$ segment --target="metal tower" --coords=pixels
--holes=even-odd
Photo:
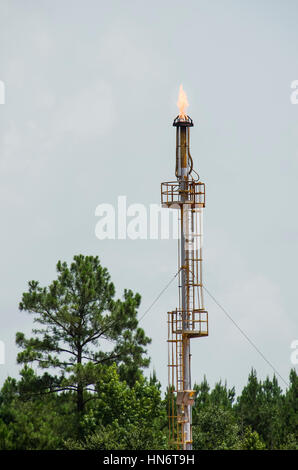
[[[169,390],[169,437],[172,444],[176,443],[177,449],[192,450],[192,406],[196,395],[191,386],[191,364],[190,339],[208,336],[208,313],[204,308],[203,297],[202,274],[202,212],[205,205],[205,184],[199,181],[199,176],[193,169],[193,163],[189,148],[190,134],[190,129],[193,125],[192,119],[182,111],[175,119],[172,125],[176,127],[176,174],[177,181],[161,183],[161,202],[163,207],[178,209],[179,215],[180,233],[178,255],[179,283],[179,307],[172,311],[168,312],[168,368]]]

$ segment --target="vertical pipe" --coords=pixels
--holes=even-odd
[[[188,296],[186,279],[188,273],[188,269],[186,257],[186,239],[189,229],[188,210],[184,207],[187,199],[188,179],[189,168],[188,161],[188,136],[187,127],[183,126],[178,126],[177,130],[180,154],[178,160],[178,168],[180,169],[180,173],[178,173],[180,190],[181,190],[181,236],[181,278],[182,282],[181,285],[182,317],[183,329],[187,329],[188,311]],[[183,336],[182,352],[183,356],[183,390],[191,390],[190,377],[190,341],[187,336]],[[191,437],[191,405],[184,405],[184,417],[183,432],[184,450],[192,450]]]

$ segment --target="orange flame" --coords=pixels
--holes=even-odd
[[[189,105],[188,101],[187,96],[183,88],[182,84],[181,83],[179,90],[179,95],[177,103],[177,105],[179,109],[179,117],[182,119],[186,119],[187,115],[186,114],[186,109]]]

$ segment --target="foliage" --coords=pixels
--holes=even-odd
[[[160,386],[154,378],[149,381],[143,377],[135,383],[134,387],[130,387],[120,379],[115,366],[112,366],[106,369],[101,381],[96,386],[97,398],[90,409],[85,415],[82,422],[82,427],[85,438],[76,442],[72,440],[66,443],[67,448],[128,449],[165,449],[167,424],[167,419],[164,404],[161,398]]]
[[[75,392],[77,397],[77,409],[82,415],[85,407],[85,391],[97,381],[102,364],[107,365],[116,364],[121,378],[132,386],[141,376],[141,369],[148,366],[149,360],[145,355],[145,347],[150,341],[142,329],[138,327],[137,312],[141,299],[139,294],[135,294],[130,290],[124,290],[123,300],[114,300],[115,289],[107,269],[102,267],[97,257],[79,255],[75,257],[70,266],[59,261],[57,265],[58,278],[47,287],[41,287],[37,281],[29,281],[29,291],[24,293],[20,305],[20,310],[34,314],[34,321],[42,327],[33,330],[34,337],[28,339],[20,331],[16,336],[17,345],[22,349],[17,358],[18,362],[24,364],[36,362],[41,369],[58,369],[59,375],[53,379],[49,376],[43,378],[48,380],[44,388],[58,391],[67,390]],[[106,339],[114,346],[108,352],[100,344]]]
[[[64,438],[66,438],[73,432],[75,421],[75,416],[71,413],[73,400],[69,394],[64,394],[57,396],[44,396],[25,401],[22,397],[22,388],[28,376],[32,379],[34,375],[32,370],[27,369],[22,372],[23,378],[18,382],[14,379],[7,379],[2,388],[0,395],[0,450],[17,450],[24,449],[28,450],[41,449],[56,449],[61,447]]]
[[[200,411],[197,415],[197,424],[193,428],[193,435],[194,449],[199,450],[214,450],[241,449],[241,444],[239,434],[239,429],[236,420],[231,411],[222,409],[222,407],[211,405],[207,409]]]
[[[23,294],[19,309],[33,314],[35,323],[40,327],[33,330],[33,337],[27,338],[20,331],[16,336],[16,341],[21,350],[16,360],[23,366],[18,379],[8,377],[0,389],[0,450],[62,449],[131,450],[172,449],[173,443],[168,442],[167,410],[170,394],[168,389],[162,399],[161,386],[154,373],[148,380],[143,375],[143,369],[149,365],[146,348],[150,341],[138,325],[137,310],[140,304],[140,296],[129,290],[124,291],[123,299],[115,300],[115,289],[106,268],[102,267],[97,257],[79,255],[75,257],[69,268],[66,263],[57,262],[58,278],[47,287],[41,287],[37,281],[29,281],[29,291]],[[251,450],[274,449],[298,449],[298,378],[295,369],[291,370],[288,389],[284,392],[280,388],[276,377],[259,380],[253,368],[246,384],[236,400],[234,387],[230,388],[220,381],[211,389],[205,376],[202,383],[194,385],[196,396],[193,412],[193,440],[195,449],[228,449]],[[39,373],[33,369],[33,364],[37,365]],[[106,339],[111,346],[106,348]]]
[[[120,378],[116,364],[107,367],[102,364],[93,392],[86,392],[86,403],[84,416],[79,417],[81,432],[79,438],[76,432],[77,418],[75,392],[65,391],[57,393],[39,394],[28,396],[27,391],[47,380],[39,377],[28,367],[24,367],[19,380],[7,378],[0,392],[0,449],[132,449],[169,449],[170,445],[167,441],[167,414],[166,397],[162,399],[160,385],[155,376],[148,379],[142,377],[131,387]],[[231,396],[227,387],[219,382],[212,390],[205,379],[201,384],[196,386],[198,392],[194,409],[193,436],[195,449],[241,449],[245,450],[280,449],[297,449],[297,374],[291,370],[289,389],[283,394],[279,389],[275,378],[262,382],[257,379],[255,371],[252,371],[247,384],[235,403],[225,398]]]
[[[162,402],[160,391],[155,383],[150,383],[143,377],[135,383],[134,387],[129,387],[125,382],[121,381],[117,371],[116,366],[106,367],[102,375],[102,379],[96,384],[96,400],[92,408],[92,415],[98,423],[105,425],[117,420],[120,425],[125,425],[129,422],[141,425],[148,426],[157,418],[163,417],[166,423],[166,416]],[[84,421],[88,419],[88,413],[84,416]]]
[[[243,426],[250,427],[256,431],[264,440],[268,449],[275,449],[279,447],[282,441],[284,432],[283,427],[284,396],[283,396],[276,377],[274,376],[272,381],[267,377],[264,382],[258,381],[256,371],[252,370],[248,379],[248,383],[244,388],[241,395],[238,399],[237,405],[235,409],[239,420]]]
[[[252,450],[273,449],[296,449],[298,445],[297,433],[298,425],[298,381],[297,374],[293,368],[290,373],[290,386],[284,394],[278,384],[276,376],[271,380],[267,377],[263,382],[258,380],[256,372],[253,368],[248,378],[248,382],[235,402],[235,388],[229,389],[219,381],[211,391],[205,376],[202,384],[193,386],[197,392],[193,413],[194,433],[194,442],[198,449],[238,449]]]
[[[267,448],[266,447],[264,443],[261,439],[257,432],[252,430],[250,426],[245,429],[244,435],[242,436],[241,445],[241,449],[244,450],[264,450]]]
[[[70,440],[66,441],[65,446],[68,450],[123,450],[127,449],[132,450],[159,450],[166,449],[166,437],[164,433],[156,432],[157,430],[153,428],[144,427],[129,423],[125,426],[120,426],[116,420],[111,424],[109,424],[105,427],[101,425],[97,430],[83,441],[76,441]]]

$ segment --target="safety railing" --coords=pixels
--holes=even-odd
[[[179,208],[181,204],[190,204],[194,207],[205,207],[205,184],[201,182],[190,181],[186,181],[181,183],[176,181],[177,182],[165,182],[161,183],[161,202],[162,206],[175,208],[175,204]]]

